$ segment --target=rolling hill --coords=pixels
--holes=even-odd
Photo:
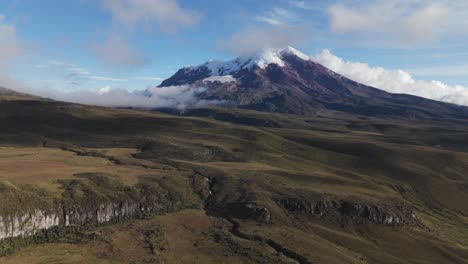
[[[1,263],[48,263],[60,261],[67,263],[326,263],[468,263],[468,178],[466,174],[468,167],[468,125],[461,115],[463,108],[405,96],[395,97],[424,102],[407,107],[416,116],[432,117],[414,120],[405,115],[375,115],[355,108],[340,115],[294,115],[278,111],[259,112],[242,108],[218,108],[193,110],[190,117],[133,110],[122,110],[25,98],[0,101],[0,200],[0,235],[3,239],[0,243]],[[364,87],[370,93],[382,93],[378,100],[395,103],[392,95]],[[425,103],[440,107],[439,115],[427,115]],[[316,105],[327,108],[333,103]]]

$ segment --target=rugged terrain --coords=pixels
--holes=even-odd
[[[6,95],[0,98],[0,211],[1,263],[337,263],[468,263],[468,122],[456,114],[459,108],[441,103],[441,115],[377,115],[351,113],[295,115],[237,109],[215,108],[193,110],[181,116],[130,110],[121,110],[64,103],[27,97]]]

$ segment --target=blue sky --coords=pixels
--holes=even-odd
[[[87,90],[98,90],[104,87],[139,90],[158,83],[184,65],[198,65],[211,58],[225,60],[269,46],[276,48],[291,45],[309,55],[320,53],[323,49],[331,50],[332,54],[347,61],[368,63],[372,67],[382,67],[388,70],[402,69],[411,74],[415,80],[437,80],[449,85],[468,86],[468,2],[464,0],[367,0],[342,1],[248,0],[225,1],[213,0],[45,0],[1,0],[0,5],[0,38],[8,38],[7,44],[0,45],[0,68],[10,81],[14,80],[34,89],[53,89],[62,91]]]

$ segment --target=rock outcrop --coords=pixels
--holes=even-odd
[[[72,208],[62,207],[58,209],[53,213],[49,213],[41,209],[36,209],[29,213],[5,216],[0,216],[0,239],[19,237],[25,237],[33,235],[43,230],[58,226],[68,227],[69,226],[81,226],[89,224],[100,224],[118,221],[127,218],[138,217],[142,217],[146,215],[156,214],[169,209],[170,204],[157,204],[151,205],[136,201],[124,201],[120,202],[115,202],[99,204],[91,204],[87,206],[76,206]]]
[[[223,210],[227,216],[236,218],[241,219],[252,219],[264,223],[272,223],[272,215],[269,209],[261,205],[254,203],[232,203],[227,205],[225,209]]]
[[[50,214],[45,211],[37,209],[32,212],[25,214],[20,215],[0,216],[0,240],[6,238],[21,237],[30,236],[42,230],[46,230],[52,227],[60,225],[60,217],[56,214]]]
[[[24,205],[15,209],[0,211],[0,240],[8,238],[28,237],[53,227],[61,227],[95,225],[112,222],[116,222],[130,218],[143,218],[167,212],[175,211],[187,208],[202,207],[203,203],[195,193],[181,193],[177,190],[162,186],[154,179],[142,179],[140,183],[132,187],[124,186],[114,179],[101,175],[86,174],[88,175],[76,175],[83,179],[77,179],[60,182],[65,187],[61,198],[49,198],[56,201],[50,204],[36,205]],[[179,186],[183,192],[191,189],[187,186]]]
[[[402,204],[377,205],[360,202],[342,201],[344,200],[335,201],[325,200],[311,201],[303,199],[293,198],[285,198],[276,200],[276,204],[290,212],[303,214],[318,217],[328,215],[351,218],[355,221],[366,221],[375,224],[379,224],[393,226],[397,226],[407,224],[415,224],[418,222],[413,211],[409,206]]]

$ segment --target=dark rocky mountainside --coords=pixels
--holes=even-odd
[[[240,57],[232,61],[226,62],[211,61],[196,67],[186,67],[181,69],[170,78],[162,82],[161,87],[180,85],[191,85],[208,89],[200,95],[204,99],[215,99],[224,101],[226,106],[272,112],[299,114],[303,115],[336,111],[362,115],[381,116],[396,116],[441,118],[445,117],[466,118],[468,114],[468,108],[403,94],[391,94],[381,90],[358,83],[340,75],[313,61],[293,48],[277,51],[270,50],[252,57]]]

